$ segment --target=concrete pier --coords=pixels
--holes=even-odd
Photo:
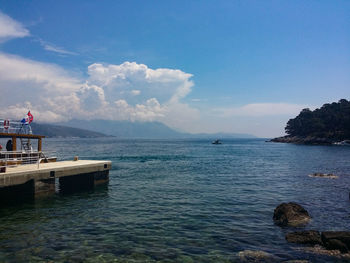
[[[37,164],[21,165],[14,167],[7,167],[6,172],[4,173],[0,173],[0,194],[1,196],[7,193],[12,193],[16,192],[17,195],[23,193],[31,195],[35,197],[50,195],[55,193],[55,186],[56,178],[58,178],[60,189],[63,192],[71,192],[76,190],[93,188],[96,184],[97,185],[109,182],[109,171],[111,168],[111,161],[79,160],[77,161],[66,161],[43,163]]]

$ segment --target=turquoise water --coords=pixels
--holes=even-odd
[[[288,244],[285,240],[285,234],[296,229],[275,226],[272,219],[274,208],[282,202],[298,202],[306,208],[314,219],[304,229],[331,230],[350,230],[350,203],[349,199],[350,167],[350,147],[334,146],[304,146],[287,144],[269,143],[259,139],[235,140],[223,140],[223,145],[212,145],[209,140],[118,140],[114,138],[95,139],[45,139],[44,149],[55,150],[59,159],[72,159],[75,154],[82,159],[107,159],[112,161],[109,186],[97,188],[93,191],[64,195],[58,194],[52,198],[3,207],[0,211],[0,262],[165,262],[235,262],[239,260],[237,253],[243,250],[263,250],[276,256],[279,261],[294,259],[308,259],[314,262],[328,262],[336,259],[305,252],[299,245]],[[308,174],[317,172],[338,174],[340,179],[309,178]]]

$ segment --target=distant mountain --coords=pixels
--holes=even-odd
[[[137,122],[123,121],[101,120],[69,120],[71,121],[58,123],[58,125],[71,127],[78,128],[82,128],[93,131],[102,133],[120,138],[133,138],[154,139],[199,138],[255,138],[254,136],[247,134],[230,134],[226,133],[206,134],[194,134],[179,132],[174,130],[163,124],[159,122]]]
[[[85,138],[98,137],[106,137],[106,135],[101,133],[87,130],[78,128],[74,128],[65,126],[55,125],[50,124],[38,123],[33,122],[31,125],[32,130],[33,134],[37,134],[42,135],[49,137],[81,137]]]
[[[186,134],[181,133],[173,130],[167,126],[159,122],[136,122],[122,121],[100,120],[71,120],[67,122],[57,123],[59,125],[77,128],[79,127],[85,129],[102,133],[120,138],[142,138],[155,139],[180,138],[184,138]]]

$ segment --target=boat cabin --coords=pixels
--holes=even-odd
[[[8,139],[1,141],[6,142],[6,147],[2,143],[2,149],[0,149],[0,172],[6,171],[6,167],[27,164],[39,163],[44,161],[48,163],[48,158],[46,158],[42,152],[42,139],[46,136],[40,135],[34,135],[28,122],[15,121],[11,120],[0,120],[0,139]],[[37,144],[37,149],[33,149],[32,145],[36,146]]]

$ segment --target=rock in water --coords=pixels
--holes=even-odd
[[[314,177],[325,178],[332,179],[336,179],[339,177],[333,174],[317,173],[312,173],[314,174],[310,174],[309,177]]]
[[[350,249],[350,231],[324,231],[326,232],[322,232],[321,236],[322,240],[323,243],[326,248],[332,250],[336,249],[343,253],[347,253]]]
[[[301,231],[289,233],[286,235],[286,239],[287,241],[292,243],[307,244],[315,245],[317,244],[322,245],[321,235],[318,231],[310,230],[308,231]]]
[[[289,203],[283,203],[276,207],[274,211],[273,220],[274,218],[275,223],[281,226],[295,226],[304,225],[308,223],[311,218],[307,211],[301,206],[300,205],[296,203],[291,202]]]
[[[260,263],[266,262],[264,263],[270,262],[274,262],[275,259],[274,259],[273,255],[263,251],[245,250],[244,251],[240,251],[238,254],[239,257],[241,262],[262,262]]]
[[[309,263],[309,261],[307,260],[289,260],[287,261],[282,262],[284,263]]]

